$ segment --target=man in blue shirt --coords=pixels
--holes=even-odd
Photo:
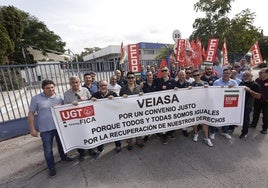
[[[84,83],[83,87],[87,88],[91,95],[92,95],[98,91],[98,84],[93,84],[93,82],[92,77],[90,73],[85,73],[84,76]]]
[[[230,78],[231,74],[231,72],[228,68],[224,68],[223,71],[222,77],[216,80],[213,84],[213,86],[229,87],[233,87],[238,86],[237,82],[234,80]],[[228,131],[229,126],[222,126],[222,130],[221,135],[228,139],[230,139],[232,138]],[[215,138],[215,127],[210,127],[210,138],[213,139]]]
[[[53,142],[54,136],[57,142],[58,150],[59,154],[62,161],[73,161],[64,153],[62,145],[54,123],[51,111],[51,107],[63,104],[63,100],[60,95],[55,93],[55,85],[53,81],[49,80],[44,80],[42,83],[43,92],[37,95],[32,97],[30,104],[28,116],[28,121],[29,125],[30,133],[33,137],[38,137],[38,132],[35,128],[34,121],[35,117],[35,113],[37,113],[38,130],[39,130],[43,145],[44,155],[49,171],[49,176],[51,177],[56,175],[55,164],[53,153]]]

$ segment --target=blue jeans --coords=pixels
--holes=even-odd
[[[60,157],[62,160],[66,159],[67,155],[67,154],[64,153],[62,145],[58,134],[56,129],[51,131],[41,132],[40,134],[43,144],[44,155],[47,165],[48,168],[50,169],[55,168],[55,164],[53,152],[53,141],[54,137],[55,137],[57,144],[58,150]]]

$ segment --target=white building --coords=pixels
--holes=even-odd
[[[109,71],[113,70],[118,69],[119,65],[121,46],[119,45],[109,45],[109,46],[93,53],[87,55],[83,57],[84,62],[90,62],[92,67],[88,67],[92,70],[95,71]],[[140,42],[139,44],[138,42],[139,49],[140,61],[142,65],[152,65],[159,62],[155,59],[157,55],[158,55],[161,48],[167,48],[168,44],[156,43]],[[127,64],[127,60],[126,60],[124,65],[125,69],[126,70],[128,66]],[[127,46],[125,44],[124,48],[127,53]]]

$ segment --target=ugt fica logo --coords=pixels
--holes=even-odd
[[[64,122],[69,120],[76,119],[86,118],[87,117],[94,116],[95,114],[93,105],[89,105],[91,106],[87,106],[79,108],[74,108],[60,111],[61,120]]]

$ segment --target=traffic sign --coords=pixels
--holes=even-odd
[[[181,37],[181,34],[179,30],[174,30],[172,36],[175,43],[177,43],[178,39],[182,38]]]

